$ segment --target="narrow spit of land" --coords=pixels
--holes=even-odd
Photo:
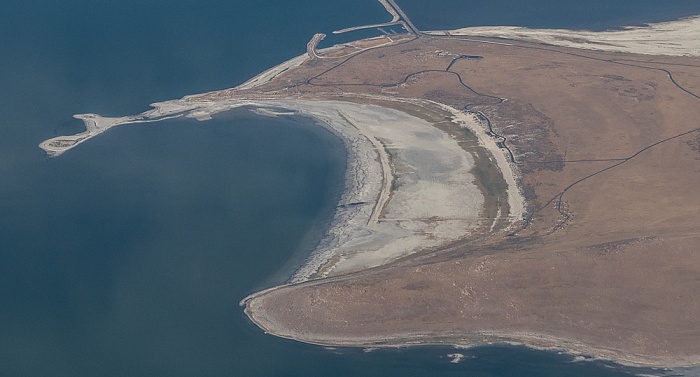
[[[310,117],[343,139],[346,145],[349,167],[346,178],[346,189],[325,238],[292,278],[294,282],[344,273],[355,272],[382,265],[426,249],[437,248],[480,234],[510,226],[523,216],[524,200],[518,190],[513,172],[502,157],[496,161],[506,166],[490,166],[488,151],[476,156],[466,148],[488,148],[501,155],[495,142],[482,133],[476,132],[480,126],[476,118],[464,115],[454,109],[428,101],[401,101],[390,97],[344,98],[323,96],[289,99],[278,96],[250,99],[239,96],[222,96],[221,91],[155,104],[153,109],[134,116],[109,118],[92,115],[86,118],[89,130],[78,135],[54,138],[42,144],[54,157],[117,125],[148,122],[182,116],[208,121],[215,114],[237,108],[248,108],[263,116],[277,116],[288,113]],[[487,194],[471,174],[476,165],[496,178],[503,171],[511,175],[500,192]],[[402,107],[423,112],[409,114]],[[374,105],[373,101],[382,101],[383,106]],[[441,123],[443,127],[435,127],[435,122]],[[472,134],[472,140],[463,136]]]
[[[342,136],[351,152],[347,194],[320,250],[291,284],[257,293],[242,301],[250,318],[271,334],[310,343],[354,346],[444,343],[468,346],[504,342],[579,352],[627,363],[668,366],[700,364],[700,302],[692,299],[700,288],[700,197],[686,188],[700,186],[700,125],[693,123],[700,118],[700,61],[690,39],[682,37],[689,20],[664,25],[665,40],[675,31],[675,44],[653,50],[643,43],[594,44],[599,34],[563,39],[589,51],[518,40],[475,37],[473,32],[419,32],[393,0],[381,0],[396,22],[402,24],[409,33],[316,51],[317,36],[310,43],[312,52],[268,71],[236,88],[160,103],[150,112],[123,118],[90,117],[87,134],[56,138],[41,144],[49,153],[60,154],[113,126],[185,115],[203,120],[234,107],[249,106],[273,114],[279,107],[313,117]],[[425,188],[436,165],[443,172],[441,188]],[[662,30],[650,27],[647,43]],[[359,233],[371,235],[356,243],[349,242]],[[477,196],[484,200],[473,208]]]

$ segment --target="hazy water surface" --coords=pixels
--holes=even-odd
[[[108,115],[131,115],[147,108],[148,103],[236,85],[260,71],[303,52],[311,35],[357,24],[382,22],[389,18],[376,0],[302,1],[162,0],[138,1],[72,0],[2,1],[0,8],[0,376],[570,376],[624,376],[626,371],[600,362],[573,363],[569,356],[510,347],[491,347],[461,352],[468,357],[458,365],[445,356],[456,351],[448,346],[366,352],[359,350],[330,350],[266,336],[246,319],[237,303],[241,298],[283,276],[321,234],[340,192],[344,166],[342,144],[333,136],[306,120],[260,118],[239,110],[204,123],[183,120],[117,127],[56,159],[48,159],[36,145],[46,138],[83,129],[71,114],[93,112]],[[508,13],[481,5],[480,17],[496,22]],[[580,2],[557,2],[574,13]]]

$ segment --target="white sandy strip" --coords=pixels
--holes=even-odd
[[[508,39],[541,42],[553,45],[577,48],[654,55],[687,56],[700,56],[700,16],[678,20],[652,24],[640,27],[627,27],[620,30],[615,30],[598,32],[555,29],[531,29],[520,27],[474,27],[445,31],[432,31],[425,34],[438,35],[454,35],[478,37],[492,37]]]
[[[351,146],[360,151],[359,166],[361,179],[349,178],[373,190],[365,190],[359,195],[343,198],[344,203],[367,202],[341,211],[329,234],[317,251],[316,256],[307,266],[311,271],[301,271],[300,280],[332,258],[337,259],[331,269],[325,269],[325,273],[339,274],[381,265],[414,252],[460,239],[481,223],[480,216],[484,200],[470,172],[473,162],[471,156],[451,137],[425,121],[396,110],[375,106],[341,102],[327,102],[322,107],[311,101],[298,108],[317,119],[321,119],[336,130],[359,142]],[[377,216],[376,206],[381,206],[387,192],[382,190],[383,186],[392,186],[386,180],[394,175],[395,187],[383,213]],[[396,172],[388,171],[376,146],[378,141],[391,156],[391,162]],[[320,257],[324,253],[329,257]]]
[[[481,223],[480,215],[484,200],[469,171],[473,164],[470,155],[462,149],[456,141],[427,122],[399,111],[377,106],[335,101],[289,100],[267,100],[246,104],[292,110],[314,119],[343,138],[348,152],[348,167],[345,192],[327,234],[307,262],[291,280],[295,282],[307,280],[322,268],[325,276],[357,271],[387,263],[412,253],[460,239]],[[398,188],[392,192],[382,216],[381,211],[393,178]],[[396,177],[387,162],[385,153],[391,154],[391,161],[398,173]]]
[[[348,165],[345,191],[328,232],[311,257],[294,277],[294,281],[303,281],[323,270],[324,275],[335,275],[381,265],[418,251],[440,246],[467,236],[477,226],[490,224],[491,219],[480,219],[484,201],[483,195],[474,183],[475,178],[470,172],[473,162],[471,156],[450,136],[423,120],[394,109],[348,102],[320,100],[253,100],[231,99],[196,102],[191,98],[157,103],[153,109],[135,116],[111,118],[89,115],[85,124],[93,131],[63,138],[67,141],[80,136],[82,142],[111,127],[123,124],[149,122],[183,115],[204,120],[209,119],[214,114],[245,106],[257,109],[257,114],[273,116],[296,114],[311,117],[343,139],[348,153]],[[502,151],[492,149],[510,186],[515,187],[515,179]],[[459,122],[473,129],[481,127],[475,118],[450,108]],[[509,201],[516,217],[524,205],[516,199],[517,189],[509,190]],[[492,141],[482,132],[477,134],[485,146]],[[60,154],[71,148],[54,148],[53,153]],[[391,156],[391,167],[381,154]],[[395,187],[389,198],[388,188]],[[59,144],[63,143],[61,138],[54,138]]]
[[[238,86],[234,88],[239,90],[250,89],[264,84],[285,72],[302,64],[309,58],[308,54],[303,54],[278,65],[267,70]]]
[[[526,207],[524,197],[517,182],[519,178],[517,167],[511,163],[509,156],[505,150],[498,147],[495,140],[487,135],[487,129],[477,118],[474,114],[467,112],[460,111],[451,107],[435,102],[430,101],[434,104],[453,114],[453,121],[470,130],[473,134],[477,136],[480,146],[489,150],[504,178],[508,186],[507,192],[509,208],[510,212],[508,216],[512,225],[523,219],[526,213]]]
[[[72,148],[98,135],[115,126],[124,124],[147,123],[176,118],[183,115],[172,113],[174,114],[151,119],[140,116],[114,117],[104,117],[97,114],[75,114],[74,118],[83,120],[86,130],[78,134],[66,136],[61,136],[46,140],[38,146],[44,150],[52,157],[57,157]]]

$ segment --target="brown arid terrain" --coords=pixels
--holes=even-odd
[[[316,344],[366,346],[440,343],[474,345],[501,342],[523,343],[534,347],[559,348],[629,363],[671,366],[700,364],[700,198],[700,58],[640,55],[580,50],[510,40],[416,36],[393,37],[393,44],[358,51],[348,46],[349,57],[336,47],[329,56],[318,56],[262,85],[249,90],[233,89],[198,97],[212,100],[229,96],[343,99],[358,102],[383,104],[380,98],[425,99],[475,113],[516,167],[528,213],[507,230],[482,232],[438,250],[429,250],[373,269],[269,289],[245,299],[246,312],[253,321],[271,334]]]
[[[286,285],[256,293],[241,301],[249,318],[270,334],[315,344],[359,346],[399,346],[415,344],[450,344],[468,346],[495,343],[517,343],[540,348],[556,348],[632,364],[666,366],[700,366],[700,168],[700,50],[695,37],[700,18],[679,21],[685,40],[658,45],[648,42],[672,39],[672,25],[606,33],[603,45],[612,50],[629,35],[652,36],[647,40],[636,40],[621,52],[574,49],[535,41],[563,41],[570,44],[592,45],[590,32],[582,42],[559,30],[553,37],[533,30],[529,42],[469,35],[484,30],[426,33],[418,32],[392,0],[380,0],[393,16],[391,24],[402,24],[406,32],[319,50],[315,46],[324,36],[317,33],[307,45],[307,55],[291,59],[237,87],[154,104],[154,109],[135,115],[116,118],[82,113],[86,132],[49,139],[40,146],[55,157],[116,125],[152,122],[185,116],[203,120],[235,108],[246,108],[265,116],[307,115],[343,139],[349,156],[346,190],[323,242]],[[657,29],[664,31],[661,39],[651,38]]]

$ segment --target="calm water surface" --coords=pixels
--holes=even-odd
[[[453,29],[471,26],[520,26],[532,28],[554,28],[598,30],[613,29],[625,26],[673,20],[685,17],[700,15],[700,0],[591,0],[581,1],[559,0],[396,0],[420,30],[440,30]]]
[[[91,0],[35,1],[3,0],[0,11],[0,376],[551,376],[619,376],[631,371],[598,362],[573,362],[569,356],[510,347],[491,347],[461,352],[468,357],[460,364],[449,363],[450,347],[428,347],[403,350],[330,350],[266,336],[246,319],[237,303],[242,297],[283,277],[320,235],[340,193],[344,163],[341,141],[307,120],[258,118],[242,110],[203,123],[183,120],[117,127],[56,159],[47,159],[37,145],[43,139],[83,129],[71,114],[93,112],[108,115],[127,115],[145,110],[148,103],[236,85],[260,71],[303,52],[311,35],[353,25],[386,21],[388,17],[375,0],[225,1],[219,0],[121,1]],[[510,21],[506,14],[481,4],[479,19]],[[580,9],[579,2],[566,1],[553,4],[572,10]],[[522,13],[520,24],[539,21],[538,16]],[[577,26],[575,16],[559,21]],[[630,10],[631,18],[644,18]]]

